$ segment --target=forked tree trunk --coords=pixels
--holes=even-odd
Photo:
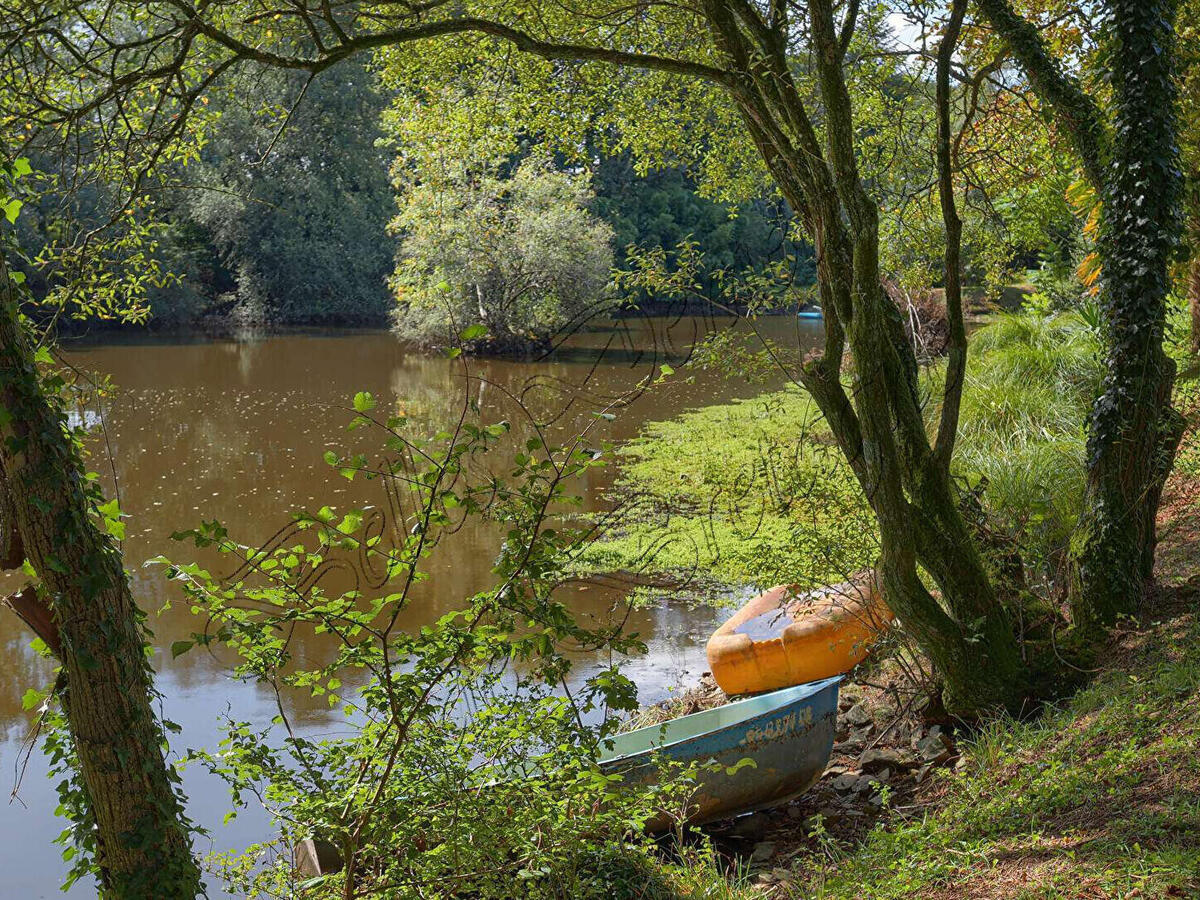
[[[842,68],[843,41],[834,28],[831,2],[819,0],[809,3],[817,71],[825,113],[823,147],[790,73],[782,39],[751,26],[755,41],[739,27],[736,12],[719,0],[704,4],[717,43],[746,82],[734,93],[747,127],[784,196],[803,215],[816,245],[818,284],[826,314],[825,352],[805,364],[799,376],[822,410],[878,521],[881,546],[880,576],[888,604],[932,659],[943,682],[947,709],[970,717],[996,707],[1016,708],[1023,693],[1024,680],[1018,645],[956,504],[946,464],[930,445],[919,400],[916,360],[895,305],[884,295],[880,281],[877,207],[866,191],[857,172],[850,101]],[[848,394],[839,368],[847,345],[854,361],[854,385]],[[942,594],[939,602],[924,585],[919,567],[930,575]]]
[[[932,659],[943,682],[947,709],[969,717],[999,707],[1018,708],[1026,684],[1018,644],[957,505],[945,458],[931,447],[919,399],[917,363],[897,308],[884,294],[880,281],[878,212],[857,171],[854,124],[844,75],[845,27],[838,35],[831,0],[815,0],[808,4],[823,111],[824,147],[791,74],[784,36],[766,27],[749,8],[717,0],[706,0],[704,7],[716,43],[741,81],[733,94],[751,136],[785,197],[804,219],[816,246],[818,285],[826,316],[825,353],[806,362],[799,375],[825,416],[877,519],[881,544],[880,577],[888,604]],[[847,346],[854,362],[854,385],[848,393],[839,370]],[[936,599],[922,581],[921,568],[936,582],[942,598]]]
[[[161,747],[164,736],[151,706],[150,678],[139,617],[117,547],[98,528],[84,488],[83,470],[60,413],[43,394],[30,347],[8,287],[7,270],[0,266],[0,411],[0,470],[11,501],[12,517],[25,554],[39,576],[58,635],[65,683],[62,700],[98,840],[98,859],[104,896],[114,898],[195,898],[201,885],[172,771],[167,766]]]

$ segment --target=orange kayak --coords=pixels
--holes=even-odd
[[[753,598],[713,634],[706,647],[708,661],[715,681],[727,694],[736,695],[773,690],[823,679],[844,673],[865,658],[875,640],[885,631],[892,616],[884,603],[874,573],[867,571],[844,583],[806,592],[792,586],[776,586]]]

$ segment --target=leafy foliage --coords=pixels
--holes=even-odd
[[[385,229],[393,206],[385,155],[375,146],[382,134],[378,118],[385,102],[373,77],[360,65],[351,65],[310,81],[259,67],[242,72],[233,86],[213,96],[220,120],[176,212],[177,228],[198,227],[215,260],[202,264],[208,273],[198,287],[211,307],[222,294],[233,293],[241,316],[284,322],[380,322],[388,309],[386,279],[394,256]],[[158,310],[164,313],[183,300],[168,294],[160,299]]]
[[[586,209],[592,198],[584,177],[553,170],[535,159],[527,159],[505,180],[493,165],[443,160],[443,171],[418,170],[418,183],[409,183],[410,173],[402,170],[401,209],[392,226],[402,237],[401,260],[392,282],[397,298],[395,324],[398,334],[421,343],[444,345],[471,328],[470,345],[513,350],[543,344],[567,325],[580,323],[608,307],[607,287],[612,260],[612,230]]]
[[[272,850],[267,844],[217,863],[238,894],[275,896],[297,888],[285,848],[313,836],[334,845],[345,867],[304,884],[316,896],[358,896],[356,892],[435,893],[440,896],[610,897],[615,885],[627,885],[628,896],[671,896],[638,832],[650,816],[683,814],[697,767],[666,772],[660,785],[635,789],[596,765],[596,753],[618,724],[618,714],[635,708],[635,687],[613,665],[568,688],[572,665],[566,647],[608,648],[617,656],[645,649],[618,624],[584,628],[556,596],[568,559],[590,531],[552,524],[579,503],[569,486],[604,460],[580,444],[551,447],[534,438],[509,458],[503,481],[480,470],[486,454],[505,451],[512,434],[508,423],[478,424],[467,418],[432,439],[418,439],[404,418],[382,416],[366,392],[356,395],[351,429],[379,430],[385,447],[377,459],[328,453],[327,460],[347,478],[377,479],[393,500],[390,519],[378,511],[321,509],[301,517],[271,545],[258,549],[238,544],[215,521],[177,536],[214,549],[238,563],[236,578],[221,581],[195,563],[170,568],[210,626],[191,643],[233,647],[239,658],[237,675],[269,685],[280,698],[280,715],[272,725],[229,720],[220,750],[192,755],[229,783],[238,804],[261,798],[280,826],[283,854],[264,868],[256,863]],[[397,628],[398,614],[414,601],[426,558],[469,517],[483,517],[507,534],[494,566],[495,584],[415,633]],[[292,730],[285,711],[287,691],[304,691],[344,710],[350,728],[334,737],[309,737]],[[324,634],[336,639],[333,657],[316,664],[293,652],[297,633]],[[370,590],[333,591],[327,574],[348,564],[375,580]]]

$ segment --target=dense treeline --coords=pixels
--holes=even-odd
[[[256,68],[240,81],[238,90],[213,95],[210,112],[220,121],[199,151],[199,162],[178,169],[175,189],[156,199],[148,217],[162,274],[148,292],[149,325],[181,329],[263,324],[386,325],[397,298],[389,280],[404,254],[404,233],[388,232],[405,188],[388,175],[394,161],[395,139],[389,141],[379,118],[390,100],[375,77],[356,64],[309,81],[294,74]],[[733,209],[702,196],[682,166],[669,166],[638,175],[628,154],[598,158],[592,174],[593,211],[612,228],[610,243],[616,265],[623,265],[627,246],[670,250],[687,238],[704,247],[710,269],[745,269],[796,251],[785,235],[789,212],[783,201],[756,200]],[[22,221],[23,243],[34,257],[50,238],[60,211],[49,207]],[[109,197],[93,188],[70,198],[74,218],[102,224]],[[31,271],[34,292],[46,293],[47,281]],[[811,264],[796,269],[801,282],[812,283]]]

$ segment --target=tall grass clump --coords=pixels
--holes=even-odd
[[[1061,561],[1081,510],[1085,478],[1086,423],[1092,402],[1099,392],[1102,375],[1101,339],[1093,321],[1075,311],[1052,313],[1024,311],[1004,314],[972,335],[972,351],[967,372],[956,461],[958,472],[979,488],[994,521],[1016,540],[1028,565],[1054,570]]]

